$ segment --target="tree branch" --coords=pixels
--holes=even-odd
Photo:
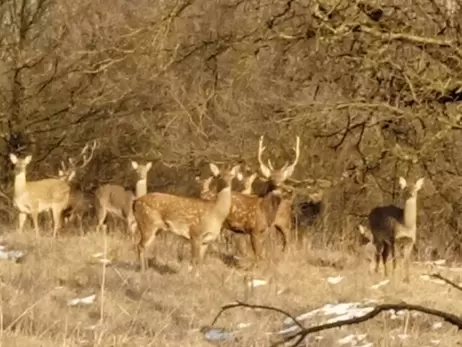
[[[286,344],[284,343],[292,342],[291,347],[299,346],[300,344],[308,335],[322,331],[340,327],[362,323],[367,321],[375,317],[384,311],[388,311],[393,310],[397,312],[405,310],[421,312],[433,316],[438,317],[462,330],[462,317],[446,312],[417,305],[404,303],[386,304],[378,305],[374,307],[370,307],[371,311],[361,316],[329,323],[322,324],[306,328],[291,314],[281,309],[264,305],[255,305],[239,302],[237,302],[232,304],[224,305],[214,319],[211,325],[212,327],[224,312],[236,308],[241,307],[253,309],[260,309],[280,313],[292,319],[295,325],[299,327],[300,331],[286,337],[272,344],[272,346],[280,346]]]

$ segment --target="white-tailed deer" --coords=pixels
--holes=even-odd
[[[269,158],[266,166],[262,159],[262,154],[266,148],[263,145],[263,136],[261,136],[259,142],[258,159],[261,174],[269,181],[269,189],[273,189],[273,187],[281,187],[284,183],[293,173],[299,159],[300,153],[300,139],[297,135],[295,149],[295,158],[291,165],[287,162],[279,169],[275,169],[272,164]],[[272,227],[279,231],[283,237],[283,250],[285,250],[289,241],[291,240],[292,222],[292,207],[294,195],[292,193],[291,198],[282,199],[278,208],[276,214]]]
[[[111,184],[104,185],[98,188],[95,193],[95,204],[97,219],[97,231],[101,230],[108,213],[109,213],[123,219],[126,223],[126,232],[130,234],[133,232],[133,224],[134,220],[132,207],[134,199],[143,196],[147,194],[147,179],[148,173],[152,166],[151,162],[144,164],[140,164],[132,160],[131,165],[137,176],[136,191],[135,196],[132,191],[130,191],[119,185]]]
[[[207,200],[161,193],[150,193],[134,201],[133,208],[139,237],[138,250],[138,258],[143,272],[147,266],[145,250],[152,245],[159,230],[166,230],[190,240],[191,244],[191,261],[193,266],[197,266],[202,261],[209,244],[218,238],[222,229],[222,225],[229,213],[231,206],[231,185],[234,178],[241,179],[239,164],[228,170],[220,170],[215,164],[211,163],[210,168],[215,178],[220,178],[215,200]]]
[[[68,183],[58,179],[51,178],[26,182],[26,168],[33,156],[29,155],[24,158],[19,158],[14,154],[10,154],[10,159],[13,164],[15,169],[14,190],[14,202],[19,211],[19,232],[22,232],[26,220],[28,215],[31,216],[36,235],[39,235],[38,214],[51,209],[53,218],[53,237],[56,237],[57,232],[61,226],[62,211],[68,206],[70,191]]]
[[[424,178],[418,179],[415,184],[408,184],[404,178],[400,176],[399,184],[403,194],[404,204],[404,208],[397,207],[396,205],[390,205],[373,208],[369,215],[369,224],[370,230],[373,236],[373,242],[376,248],[375,259],[376,273],[378,270],[381,258],[383,263],[385,275],[388,276],[387,263],[388,258],[391,252],[393,263],[393,269],[396,269],[396,249],[400,250],[399,258],[401,258],[404,266],[404,280],[409,283],[410,275],[410,256],[416,240],[417,220],[417,193],[422,187],[424,182]]]
[[[93,140],[92,144],[86,144],[80,153],[78,158],[75,160],[69,157],[67,165],[63,160],[61,163],[61,168],[58,173],[60,179],[66,182],[70,185],[70,196],[67,208],[63,211],[65,224],[77,220],[79,228],[81,234],[83,234],[83,228],[82,219],[84,214],[89,212],[94,207],[92,195],[84,192],[73,182],[77,171],[83,169],[91,161],[97,142]]]

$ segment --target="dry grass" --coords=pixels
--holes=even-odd
[[[116,233],[107,237],[109,257],[114,263],[106,268],[103,305],[101,305],[101,288],[103,267],[93,255],[104,250],[103,236],[91,232],[84,236],[63,235],[54,241],[49,235],[36,239],[32,232],[21,234],[6,232],[1,244],[27,251],[27,257],[20,263],[2,261],[0,271],[1,323],[0,346],[211,346],[198,329],[211,322],[221,306],[236,300],[275,306],[297,314],[331,303],[378,299],[387,302],[400,300],[436,308],[460,315],[462,293],[443,285],[421,280],[418,275],[429,270],[415,267],[411,286],[396,281],[378,289],[371,289],[371,285],[382,279],[367,275],[367,264],[360,265],[354,256],[338,252],[326,252],[310,250],[293,250],[275,264],[267,263],[257,270],[246,271],[227,266],[211,251],[198,277],[191,277],[187,270],[189,247],[179,247],[175,237],[161,237],[156,248],[159,265],[142,275],[133,264],[135,258],[133,248],[127,239]],[[323,333],[324,339],[314,341],[310,346],[339,346],[338,339],[355,332],[368,334],[367,339],[375,346],[434,346],[439,339],[439,346],[456,346],[462,339],[453,326],[444,323],[440,329],[432,329],[435,318],[424,316],[404,316],[393,321],[388,314],[382,314],[379,318],[364,324]],[[226,313],[218,322],[218,326],[229,327],[240,322],[254,324],[239,340],[227,344],[243,346],[267,346],[270,338],[264,331],[282,328],[283,317],[274,313],[238,309]],[[96,302],[90,305],[69,307],[67,300],[96,293]],[[250,290],[246,282],[252,277],[269,281],[267,285]],[[337,285],[327,284],[326,277],[338,275],[346,277]],[[398,334],[409,334],[405,342],[398,338]],[[185,253],[184,260],[178,261],[178,255]],[[458,281],[454,273],[445,275]]]

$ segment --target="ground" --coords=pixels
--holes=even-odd
[[[452,289],[447,285],[424,280],[419,276],[432,271],[427,266],[414,264],[411,284],[405,284],[397,278],[385,285],[375,289],[370,287],[384,279],[382,275],[370,275],[357,253],[308,248],[293,250],[251,271],[227,265],[212,251],[195,277],[188,270],[189,247],[173,236],[160,238],[155,250],[158,255],[157,266],[141,274],[135,262],[135,253],[129,239],[118,233],[110,233],[107,237],[107,257],[113,262],[104,268],[101,261],[105,243],[103,235],[91,231],[84,236],[65,234],[53,240],[50,233],[44,233],[37,238],[31,230],[22,234],[4,228],[0,244],[26,252],[25,258],[18,263],[2,259],[0,270],[0,346],[157,346],[210,346],[214,344],[244,346],[268,346],[276,336],[267,333],[282,329],[285,316],[272,312],[256,311],[240,308],[225,313],[214,326],[233,330],[240,324],[245,327],[229,342],[209,342],[205,337],[203,327],[210,325],[221,306],[238,300],[281,308],[294,315],[304,313],[329,303],[341,303],[374,299],[384,302],[402,301],[434,308],[462,316],[462,292]],[[312,337],[310,346],[363,346],[456,346],[462,344],[462,334],[449,324],[430,316],[406,313],[400,316],[383,313],[369,322],[324,332]],[[94,295],[96,300],[92,303],[70,306],[68,300]],[[441,269],[441,274],[457,282],[461,281],[462,272]],[[349,334],[366,334],[360,343],[346,342]],[[247,283],[253,279],[265,280],[267,284],[251,289]],[[328,283],[328,277],[343,276],[339,284]],[[317,323],[313,321],[304,321],[305,325]]]

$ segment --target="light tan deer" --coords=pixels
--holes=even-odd
[[[297,135],[295,150],[295,158],[291,165],[287,162],[279,169],[275,169],[272,164],[269,158],[266,166],[262,159],[262,154],[265,149],[263,145],[263,136],[261,136],[259,144],[258,159],[261,174],[268,180],[270,189],[275,186],[280,188],[284,183],[293,173],[299,159],[300,153],[300,140]],[[282,234],[284,239],[283,244],[283,249],[284,251],[291,240],[292,222],[292,207],[294,195],[291,193],[291,197],[282,199],[277,211],[272,227],[278,230]]]
[[[404,178],[400,176],[399,184],[403,194],[404,202],[404,208],[397,207],[396,205],[390,205],[377,207],[372,210],[369,215],[369,225],[373,238],[373,242],[376,248],[375,259],[376,272],[378,272],[379,264],[381,258],[383,263],[385,275],[388,276],[387,261],[391,252],[393,263],[393,269],[396,269],[396,248],[400,250],[399,258],[402,259],[404,270],[404,281],[409,283],[410,277],[410,256],[416,240],[417,222],[417,193],[422,187],[424,182],[424,178],[418,179],[415,184],[408,184]]]
[[[190,240],[191,244],[191,262],[194,268],[203,260],[208,245],[219,237],[223,223],[229,213],[231,206],[231,184],[234,178],[241,180],[240,165],[236,165],[232,169],[221,171],[215,164],[211,163],[210,168],[214,177],[220,179],[215,200],[207,200],[161,193],[151,193],[135,200],[133,205],[134,215],[136,220],[138,233],[140,239],[138,245],[138,257],[142,271],[146,271],[147,263],[145,250],[153,244],[158,231],[166,230]]]
[[[134,220],[132,208],[134,198],[145,196],[147,192],[147,179],[148,173],[152,166],[151,162],[144,164],[140,164],[135,161],[131,161],[131,165],[137,176],[136,191],[135,195],[130,191],[119,185],[111,184],[104,185],[98,188],[95,193],[95,204],[97,219],[97,231],[101,230],[108,214],[109,213],[123,219],[126,223],[126,232],[130,234],[134,233]]]
[[[10,159],[13,164],[15,169],[14,190],[14,202],[19,211],[19,232],[23,231],[24,224],[28,215],[32,218],[33,225],[37,236],[39,235],[38,214],[51,209],[53,218],[53,236],[55,239],[57,232],[61,226],[62,211],[68,206],[70,191],[69,184],[59,179],[51,178],[26,182],[26,168],[33,156],[29,155],[24,158],[19,158],[14,154],[10,154]]]
[[[93,206],[93,197],[89,194],[84,192],[74,183],[74,179],[78,170],[81,170],[88,165],[92,158],[97,144],[96,140],[91,143],[93,144],[86,144],[80,153],[77,159],[69,158],[67,165],[63,160],[61,163],[61,168],[58,172],[59,179],[60,179],[66,182],[70,185],[70,196],[67,208],[63,211],[64,217],[64,225],[77,219],[79,228],[81,234],[83,234],[83,226],[82,221],[83,215],[91,210]]]
[[[373,242],[373,236],[369,228],[366,229],[363,225],[359,225],[359,232],[361,236],[361,243],[360,250],[359,254],[361,263],[365,263],[369,265],[369,272],[371,273],[375,270],[374,261],[375,257],[376,249]]]

